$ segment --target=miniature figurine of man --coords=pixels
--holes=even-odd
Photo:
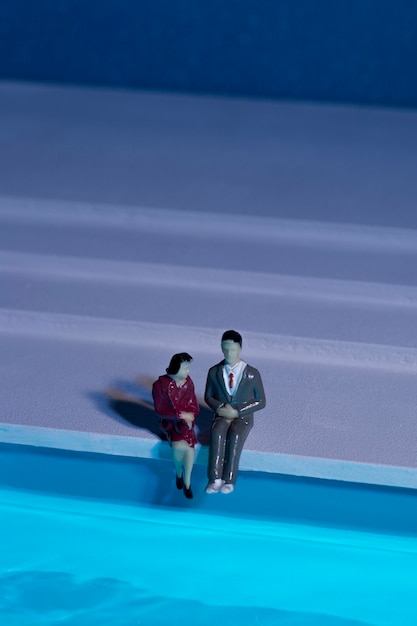
[[[242,337],[236,330],[229,330],[224,332],[221,342],[221,348],[225,359],[211,368],[208,373],[205,394],[205,401],[214,412],[210,441],[208,473],[209,482],[206,488],[206,493],[212,494],[220,492],[227,495],[233,492],[236,481],[240,457],[244,444],[253,425],[253,413],[265,407],[265,396],[261,377],[258,371],[240,359],[240,355],[242,347]]]

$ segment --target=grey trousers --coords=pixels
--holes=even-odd
[[[241,418],[236,418],[232,420],[228,420],[219,416],[215,416],[212,426],[210,441],[208,472],[208,476],[210,483],[216,479],[221,478],[227,483],[236,484],[239,461],[243,447],[249,433],[253,425],[253,414]]]

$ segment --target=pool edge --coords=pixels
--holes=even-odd
[[[244,450],[242,454],[240,466],[241,470],[281,474],[292,476],[323,479],[411,489],[417,489],[417,468],[383,465],[343,460]],[[0,423],[0,443],[22,445],[80,452],[108,454],[108,455],[167,460],[172,458],[167,444],[156,439],[133,436],[125,436],[97,433]],[[207,463],[207,447],[197,446],[196,463],[203,466]]]

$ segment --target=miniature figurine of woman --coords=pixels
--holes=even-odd
[[[174,354],[166,371],[166,375],[162,375],[153,385],[152,392],[155,410],[161,418],[160,425],[161,430],[168,440],[172,448],[174,465],[176,470],[176,485],[178,489],[183,489],[185,497],[191,499],[193,495],[191,487],[191,475],[194,462],[194,448],[197,440],[194,429],[194,420],[200,410],[194,389],[194,385],[189,375],[189,368],[193,358],[187,353]]]

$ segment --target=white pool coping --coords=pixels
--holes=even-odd
[[[245,471],[262,472],[329,480],[363,483],[373,485],[417,489],[417,469],[342,460],[318,458],[304,456],[243,450],[239,469]],[[159,460],[171,460],[171,455],[169,445],[156,439],[103,434],[1,423],[0,428],[0,443],[31,446],[78,452],[104,454],[134,458],[143,458]],[[207,448],[197,445],[196,463],[203,466],[207,463]]]

